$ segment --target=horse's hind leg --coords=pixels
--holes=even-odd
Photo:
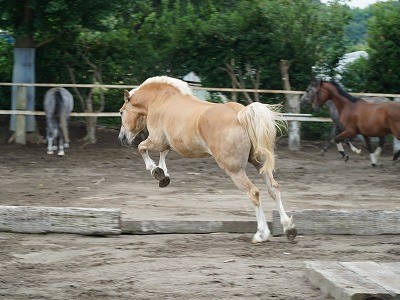
[[[271,197],[275,200],[280,216],[280,220],[283,227],[283,231],[289,241],[293,241],[297,235],[297,230],[293,221],[293,216],[289,217],[288,216],[284,209],[278,184],[275,180],[271,171],[261,174],[263,179],[267,185],[268,192]],[[260,170],[262,166],[260,162],[254,159],[249,159],[249,162],[255,166],[258,171]]]
[[[47,148],[47,154],[54,154],[54,141],[55,131],[53,126],[50,120],[48,119],[46,119],[47,127],[46,125],[46,130]]]
[[[242,169],[238,172],[233,172],[225,171],[231,178],[235,184],[238,188],[246,193],[253,204],[255,209],[255,212],[257,220],[257,231],[252,238],[252,242],[255,243],[263,242],[267,241],[270,234],[270,231],[268,227],[264,213],[259,196],[259,190],[249,179],[244,169]]]
[[[379,140],[379,144],[375,152],[373,152],[372,147],[370,140],[371,139],[367,136],[364,136],[365,143],[368,150],[370,154],[371,165],[375,168],[378,164],[378,157],[380,156],[382,148],[385,142],[385,137],[380,137]]]
[[[69,135],[68,126],[67,122],[67,118],[64,113],[60,117],[60,126],[62,134],[64,140],[63,143],[63,147],[65,148],[69,148],[69,142],[70,144]]]

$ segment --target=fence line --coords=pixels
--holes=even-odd
[[[282,113],[284,121],[297,121],[304,122],[302,121],[317,122],[332,122],[331,118],[319,117],[314,117],[310,114],[300,114]],[[69,116],[76,117],[118,117],[121,115],[116,112],[91,112],[93,113],[85,112],[71,112]],[[45,111],[37,111],[15,110],[0,110],[0,115],[28,115],[41,116],[45,116]]]
[[[0,83],[0,86],[20,86],[51,87],[63,87],[92,88],[94,87],[101,88],[132,89],[138,87],[138,85],[124,85],[86,84],[62,84],[40,83]],[[304,91],[296,91],[278,90],[256,89],[244,89],[222,88],[202,87],[194,85],[190,85],[191,89],[196,90],[214,91],[225,92],[245,92],[258,93],[281,94],[295,94],[299,95],[304,94]],[[388,94],[378,93],[350,93],[351,95],[363,97],[387,97],[391,98],[400,97],[400,94]]]

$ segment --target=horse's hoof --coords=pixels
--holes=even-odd
[[[252,239],[252,243],[255,244],[264,242],[268,241],[268,239],[270,232],[267,230],[266,230],[262,232],[258,231],[255,233]]]
[[[159,187],[165,187],[169,185],[170,183],[170,177],[166,176],[168,177],[166,177],[163,179],[159,181]]]
[[[350,158],[348,154],[347,154],[344,156],[344,160],[346,163],[349,159]]]
[[[65,152],[63,151],[59,151],[58,154],[58,156],[62,156],[61,157],[65,156]]]
[[[371,164],[372,167],[376,168],[377,166],[377,164]]]
[[[54,151],[50,150],[49,150],[48,149],[47,154],[51,154],[49,155],[54,154]]]
[[[159,181],[161,181],[165,178],[165,174],[164,172],[161,168],[157,167],[150,173],[152,173],[153,177]]]
[[[285,234],[288,240],[288,241],[293,242],[297,235],[297,230],[296,228],[292,228],[292,229],[285,230]]]

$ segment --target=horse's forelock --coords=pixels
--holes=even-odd
[[[183,95],[192,95],[192,91],[187,82],[174,78],[166,76],[155,76],[157,77],[153,77],[149,78],[143,82],[139,88],[142,86],[152,84],[158,84],[156,83],[163,84],[167,84],[175,88],[180,91]]]

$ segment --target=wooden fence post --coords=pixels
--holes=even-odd
[[[24,115],[16,115],[16,122],[15,141],[16,143],[25,145],[26,143],[26,116]],[[16,105],[17,110],[26,110],[27,102],[27,87],[23,86],[17,86],[17,90],[16,94],[17,100],[17,107]]]

